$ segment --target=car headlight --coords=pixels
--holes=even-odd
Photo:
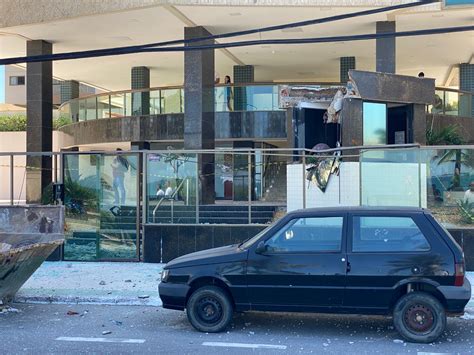
[[[167,282],[169,275],[169,269],[164,269],[161,274],[161,282]]]

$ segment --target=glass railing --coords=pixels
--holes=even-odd
[[[184,87],[166,87],[105,93],[71,100],[61,105],[60,110],[61,115],[70,118],[72,122],[76,122],[108,118],[116,118],[133,116],[184,113]],[[281,96],[288,92],[288,87],[296,88],[299,93],[306,90],[309,94],[328,89],[333,88],[339,84],[323,83],[325,84],[310,83],[300,84],[296,83],[274,84],[257,83],[250,85],[219,85],[214,88],[215,106],[215,112],[250,111],[276,111],[284,109],[285,103],[281,103]],[[429,113],[466,117],[474,117],[474,108],[473,104],[474,94],[468,92],[443,88],[437,88],[435,92],[435,103],[427,108]],[[299,100],[304,98],[295,97],[294,99]]]
[[[70,118],[72,122],[86,121],[107,118],[116,118],[134,116],[180,113],[184,113],[184,87],[166,87],[105,93],[71,100],[60,106],[60,114]],[[281,90],[288,92],[288,85],[298,88],[304,88],[308,93],[334,88],[337,84],[328,83],[320,84],[271,84],[260,83],[249,85],[219,85],[214,88],[215,112],[250,111],[275,111],[282,110],[284,105],[280,102]]]
[[[428,113],[439,114],[466,117],[474,117],[473,104],[474,94],[469,92],[451,89],[437,88],[435,92],[435,104],[428,107]]]
[[[372,206],[406,206],[428,208],[437,219],[447,227],[472,226],[474,222],[474,188],[471,189],[471,182],[474,182],[474,151],[473,146],[443,146],[441,147],[428,147],[404,149],[386,149],[362,151],[360,155],[360,181],[361,205]]]

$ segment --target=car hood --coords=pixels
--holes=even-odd
[[[247,251],[239,248],[237,244],[205,250],[184,255],[172,260],[166,264],[165,268],[173,268],[193,266],[205,264],[210,264],[232,262],[245,260],[247,256]]]

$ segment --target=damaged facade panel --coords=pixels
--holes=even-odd
[[[1,206],[0,211],[0,302],[5,303],[11,301],[15,294],[50,254],[60,245],[64,242],[64,206]]]
[[[369,145],[364,138],[364,127],[370,126],[364,120],[371,119],[370,115],[364,111],[364,105],[368,103],[385,105],[385,133],[384,141],[380,144],[403,144],[418,143],[422,145],[426,143],[426,106],[435,103],[435,80],[431,79],[384,73],[350,70],[347,94],[345,96],[341,113],[342,119],[342,146],[347,146]]]

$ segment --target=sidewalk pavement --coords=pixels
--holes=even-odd
[[[41,266],[23,286],[16,295],[14,302],[27,303],[70,303],[93,304],[126,305],[138,305],[161,306],[161,302],[158,292],[158,285],[160,281],[163,264],[112,262],[44,262]]]
[[[126,305],[138,305],[161,306],[161,302],[158,292],[158,286],[164,264],[112,262],[44,262],[41,266],[23,286],[17,294],[14,301],[22,303],[70,303],[93,304]],[[474,316],[474,292],[468,305],[470,315]],[[474,272],[468,272],[467,276],[474,287]]]

